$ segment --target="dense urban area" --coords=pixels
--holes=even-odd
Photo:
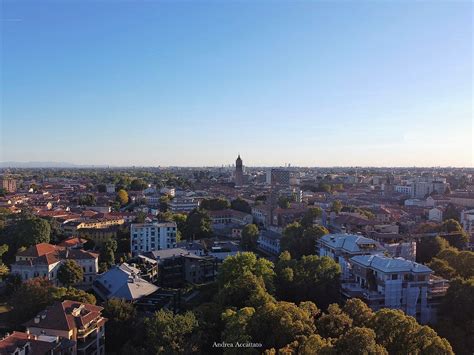
[[[0,354],[212,354],[473,354],[474,344],[474,168],[304,168],[288,166],[273,168],[245,167],[240,155],[234,164],[217,167],[193,168],[176,167],[84,168],[2,168],[0,182],[0,325],[3,335],[0,341]]]

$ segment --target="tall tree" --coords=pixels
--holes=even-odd
[[[319,225],[311,226],[305,229],[297,222],[290,224],[283,230],[283,234],[281,240],[281,249],[284,251],[289,251],[292,256],[296,258],[299,258],[304,255],[311,255],[315,253],[316,249],[316,241],[329,232],[326,228]]]
[[[135,179],[131,181],[130,186],[130,190],[135,191],[142,191],[148,187],[148,185],[144,180],[140,179]]]
[[[312,227],[314,224],[314,220],[317,218],[321,217],[322,213],[322,209],[319,207],[311,207],[306,211],[301,221],[301,225],[305,228]]]
[[[77,263],[77,262],[71,259],[68,259],[59,267],[57,275],[58,279],[63,285],[68,287],[76,284],[82,281],[84,275],[83,270]]]
[[[211,199],[205,199],[201,202],[200,207],[201,208],[207,210],[219,210],[228,209],[230,206],[228,200],[221,198],[213,198]]]
[[[156,312],[153,316],[145,320],[145,324],[146,338],[147,342],[154,353],[159,353],[174,354],[179,353],[188,354],[192,352],[197,351],[196,340],[193,336],[197,329],[198,323],[194,314],[189,311],[183,314],[175,314],[168,310],[161,310]]]
[[[117,200],[122,206],[126,205],[129,201],[129,197],[127,191],[123,190],[125,189],[119,189],[117,193]]]
[[[208,238],[212,235],[211,220],[208,213],[204,210],[200,209],[196,209],[191,211],[186,219],[185,236],[188,240],[200,239],[204,238]]]
[[[108,319],[107,326],[107,346],[109,351],[116,352],[121,349],[124,344],[129,340],[136,330],[135,320],[136,312],[134,305],[121,299],[112,298],[104,304],[104,316]]]
[[[242,239],[241,243],[242,247],[246,250],[252,250],[256,248],[258,239],[259,233],[258,227],[254,224],[249,224],[244,227],[242,231],[241,237]]]
[[[239,197],[231,201],[231,203],[230,207],[235,210],[250,214],[251,212],[251,207],[249,203],[243,199]]]

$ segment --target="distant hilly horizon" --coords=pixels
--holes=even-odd
[[[164,166],[158,165],[154,166],[136,165],[122,165],[94,164],[79,164],[67,162],[41,161],[30,161],[26,162],[10,161],[6,161],[4,162],[0,161],[0,169],[9,168],[109,168],[145,167],[185,167],[194,168],[205,167],[221,167],[219,166],[206,165],[200,166]],[[313,166],[309,167],[305,166],[291,166],[291,168],[355,168],[359,169],[370,168],[386,168],[390,169],[395,168],[411,168],[420,169],[424,168],[431,169],[436,168],[469,169],[473,169],[473,167],[440,166],[433,167],[425,166],[427,167],[417,166],[343,166],[336,166]],[[284,168],[287,166],[247,166],[250,168]],[[229,167],[227,164],[225,167]]]
[[[106,167],[109,165],[104,165],[82,164],[77,164],[66,162],[57,162],[45,161],[41,162],[41,161],[36,162],[32,161],[27,162],[8,161],[4,162],[0,162],[0,168],[73,168],[96,167]]]

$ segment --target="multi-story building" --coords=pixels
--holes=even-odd
[[[106,184],[106,193],[109,194],[114,194],[115,192],[115,188],[116,190],[115,184],[113,184],[109,183],[111,184]]]
[[[98,296],[104,300],[107,300],[113,298],[123,299],[130,302],[134,302],[142,298],[150,295],[154,293],[158,290],[158,287],[141,277],[141,270],[134,266],[123,262],[121,265],[117,265],[100,275],[93,284],[93,290]]]
[[[28,333],[38,336],[44,335],[51,336],[55,336],[61,339],[68,339],[76,342],[76,349],[73,349],[72,355],[101,355],[105,354],[105,324],[107,319],[102,316],[102,307],[69,300],[55,303],[24,324]]]
[[[90,287],[97,276],[98,272],[98,253],[87,251],[80,249],[66,248],[45,243],[40,243],[16,254],[16,262],[11,265],[11,272],[20,275],[24,281],[37,277],[44,277],[56,284],[60,284],[57,278],[57,273],[61,265],[67,260],[74,260],[84,271],[83,281],[76,286],[79,287]]]
[[[424,265],[401,258],[394,258],[381,255],[358,255],[348,259],[350,274],[350,278],[343,281],[341,287],[342,293],[345,297],[352,298],[356,297],[361,299],[365,302],[374,310],[385,308],[402,309],[406,314],[414,317],[423,324],[436,322],[436,310],[449,285],[448,281],[434,276],[432,270]]]
[[[230,209],[224,209],[226,210],[208,211],[208,213],[211,219],[212,224],[217,225],[226,225],[230,224],[243,226],[252,223],[253,219],[252,215],[247,213]]]
[[[472,246],[474,239],[474,209],[470,210],[462,211],[460,221],[463,228],[470,236],[471,238],[471,246]]]
[[[412,194],[413,187],[410,185],[396,185],[394,188],[395,192],[396,192],[409,196],[413,195]]]
[[[31,354],[36,355],[68,355],[73,354],[76,350],[76,343],[71,340],[55,336],[41,335],[37,335],[21,332],[14,331],[12,334],[7,333],[0,341],[0,354],[5,355],[27,355]]]
[[[342,280],[350,278],[350,268],[348,262],[349,258],[358,255],[371,255],[383,253],[385,250],[380,243],[372,239],[364,237],[360,235],[346,234],[328,234],[319,239],[316,246],[316,252],[320,257],[327,256],[335,260],[341,266],[341,276]]]
[[[282,168],[272,168],[270,172],[270,181],[271,185],[278,186],[289,186],[291,177],[292,177],[291,170]]]
[[[257,241],[259,249],[263,250],[263,251],[273,255],[279,255],[281,251],[280,244],[281,239],[282,235],[274,231],[268,230],[262,230]]]
[[[169,287],[181,287],[185,282],[194,283],[205,283],[214,281],[217,271],[217,262],[215,257],[209,256],[201,256],[182,248],[175,248],[171,249],[150,252],[143,254],[147,257],[158,261],[158,281],[159,285]]]
[[[474,208],[474,193],[454,193],[456,194],[451,194],[448,196],[451,203],[461,206],[470,208]]]
[[[16,180],[15,180],[12,178],[5,176],[1,176],[0,179],[0,188],[2,188],[7,191],[7,192],[12,193],[16,192],[17,188],[16,184]]]
[[[84,228],[89,229],[102,229],[120,225],[124,224],[125,222],[124,218],[112,216],[108,216],[107,218],[96,218],[72,220],[67,221],[63,223],[62,227],[63,233],[67,236],[76,236],[79,230]]]
[[[171,212],[175,213],[190,212],[195,209],[199,207],[200,203],[199,200],[197,200],[193,198],[175,198],[169,202],[168,206]]]
[[[163,223],[154,223],[132,224],[130,228],[130,235],[131,251],[134,256],[147,252],[158,250],[168,249],[176,247],[176,238],[177,226],[175,222],[167,222]]]

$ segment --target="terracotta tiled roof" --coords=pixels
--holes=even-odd
[[[87,242],[87,239],[79,237],[72,237],[65,240],[58,244],[58,246],[65,247],[73,247],[77,245],[83,244]]]
[[[1,340],[0,341],[0,354],[12,354],[17,348],[22,347],[28,343],[30,343],[31,348],[30,353],[40,355],[47,354],[54,349],[57,344],[52,342],[37,340],[35,335],[15,331]]]
[[[32,327],[68,331],[75,329],[80,329],[95,319],[101,318],[102,307],[75,301],[66,300],[62,302],[57,302],[52,305],[39,314],[39,321],[36,323],[34,318],[23,324],[27,327]]]
[[[18,253],[17,256],[32,257],[38,257],[51,253],[55,251],[60,247],[47,243],[41,243],[30,247],[24,251]]]

